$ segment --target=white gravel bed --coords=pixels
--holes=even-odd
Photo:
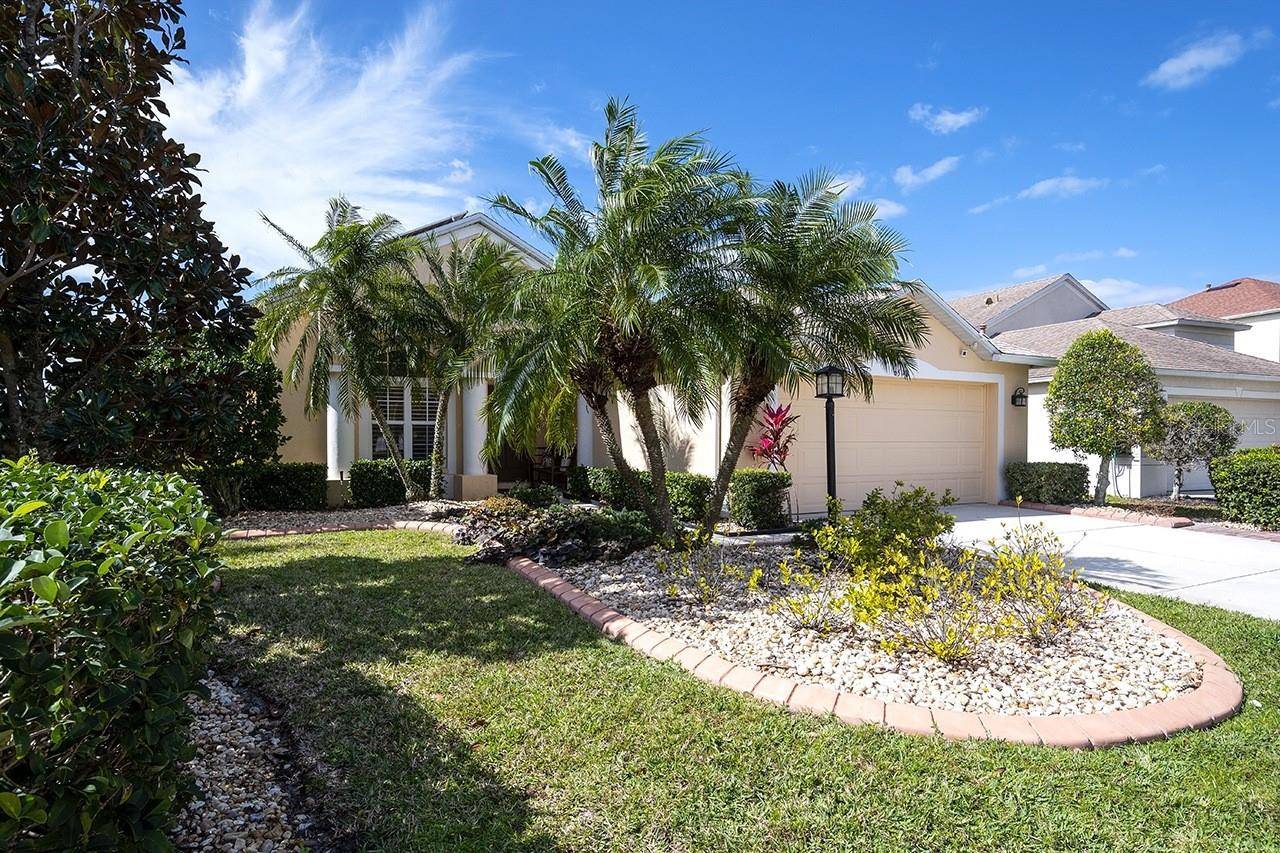
[[[245,529],[278,530],[320,526],[333,526],[375,523],[387,523],[399,520],[430,521],[457,513],[470,504],[462,502],[442,500],[438,501],[426,501],[372,508],[348,508],[318,511],[244,511],[224,521],[226,530]]]
[[[1012,639],[994,643],[989,653],[955,669],[930,656],[916,653],[887,654],[871,630],[842,628],[826,633],[795,627],[781,615],[770,613],[764,593],[732,592],[707,608],[693,600],[674,599],[665,592],[670,582],[657,571],[655,549],[633,554],[621,564],[586,563],[557,569],[567,580],[614,608],[659,631],[715,653],[729,661],[804,682],[887,701],[957,711],[1054,715],[1103,712],[1149,705],[1197,687],[1202,676],[1193,658],[1176,642],[1152,632],[1140,619],[1111,601],[1099,616],[1059,644],[1038,648]],[[757,549],[734,559],[771,567],[791,549],[771,547]]]
[[[293,807],[292,797],[282,786],[280,776],[294,771],[286,742],[264,708],[245,693],[211,675],[203,682],[212,695],[208,700],[194,697],[192,735],[198,753],[185,769],[195,780],[198,793],[179,815],[169,837],[179,849],[190,851],[291,851],[327,849],[320,830],[309,815]]]

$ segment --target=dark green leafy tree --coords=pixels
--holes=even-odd
[[[553,266],[530,275],[515,297],[516,326],[523,331],[500,342],[494,393],[489,397],[490,453],[503,441],[528,447],[543,429],[547,442],[571,446],[573,418],[579,393],[591,409],[613,463],[636,495],[644,492],[623,453],[609,411],[610,402],[621,397],[634,414],[654,486],[648,513],[660,534],[673,536],[674,526],[665,474],[667,467],[655,401],[657,387],[666,385],[677,413],[697,423],[717,394],[733,330],[733,282],[726,272],[733,255],[726,250],[724,226],[740,205],[739,177],[727,158],[711,150],[699,135],[680,136],[652,147],[641,131],[634,106],[612,99],[605,108],[606,132],[590,149],[597,194],[592,206],[573,187],[562,164],[551,154],[529,164],[553,199],[546,213],[534,213],[505,194],[492,199],[496,208],[521,220],[557,249]]]
[[[1161,433],[1158,441],[1144,445],[1144,452],[1174,468],[1173,501],[1181,500],[1185,469],[1197,464],[1208,465],[1211,459],[1231,452],[1235,448],[1244,427],[1225,407],[1205,401],[1188,401],[1169,404],[1161,413]]]
[[[253,313],[240,294],[250,275],[225,248],[204,216],[197,175],[198,156],[167,136],[161,119],[167,110],[158,95],[185,43],[178,0],[139,0],[127,3],[50,0],[0,3],[0,49],[4,62],[0,111],[0,307],[0,449],[11,456],[38,449],[48,458],[76,445],[71,437],[78,425],[100,435],[109,412],[137,412],[155,405],[153,376],[128,370],[158,352],[174,358],[198,336],[221,355],[239,355],[251,339]]]
[[[1049,415],[1052,444],[1057,447],[1100,457],[1094,497],[1095,504],[1104,505],[1109,483],[1109,466],[1114,455],[1132,452],[1133,447],[1150,445],[1160,441],[1161,413],[1164,403],[1161,386],[1151,366],[1140,349],[1120,338],[1108,328],[1082,334],[1068,349],[1060,360],[1049,386],[1045,404]]]
[[[842,187],[831,174],[818,171],[794,185],[779,181],[760,191],[752,189],[738,221],[740,302],[726,320],[736,333],[729,373],[730,428],[703,524],[709,531],[719,517],[723,500],[759,408],[779,386],[795,393],[824,363],[843,366],[855,391],[870,399],[873,387],[871,365],[878,361],[899,376],[909,376],[915,365],[914,350],[928,340],[924,311],[911,299],[919,286],[897,280],[900,254],[907,248],[904,238],[876,221],[876,207],[869,202],[841,202]]]
[[[331,199],[322,236],[308,247],[263,215],[263,219],[301,256],[302,265],[280,268],[264,278],[270,285],[257,302],[262,313],[254,353],[265,359],[297,340],[283,371],[290,386],[305,386],[307,411],[317,414],[328,406],[331,366],[337,366],[337,405],[353,418],[366,403],[385,441],[405,489],[406,499],[419,499],[422,489],[407,472],[399,437],[393,433],[377,400],[389,377],[409,371],[390,366],[403,361],[405,341],[397,332],[405,323],[394,314],[402,292],[418,285],[415,267],[426,251],[420,238],[406,234],[396,220],[382,213],[365,220],[357,207],[340,197]]]

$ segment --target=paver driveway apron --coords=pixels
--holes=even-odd
[[[1001,524],[1016,524],[1019,517],[1025,522],[1040,522],[1056,532],[1070,551],[1070,561],[1087,579],[1134,591],[1158,593],[1198,603],[1211,604],[1264,617],[1280,619],[1280,543],[1234,537],[1198,531],[1194,528],[1172,529],[1120,521],[1024,510],[1009,507],[974,504],[952,507],[957,520],[955,535],[963,543],[980,544],[1001,534]]]

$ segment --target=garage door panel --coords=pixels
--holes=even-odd
[[[857,397],[836,401],[837,492],[848,507],[855,507],[875,488],[891,489],[896,480],[939,492],[950,489],[959,501],[984,501],[989,468],[988,388],[980,384],[914,380],[881,380],[876,381],[874,401],[869,404]],[[821,513],[825,508],[825,432],[823,402],[810,397],[793,400],[793,411],[800,415],[804,440],[796,441],[789,464],[794,480],[798,509],[804,513]]]

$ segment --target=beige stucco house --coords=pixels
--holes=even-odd
[[[1000,348],[1059,358],[1082,333],[1105,327],[1142,350],[1154,368],[1169,401],[1206,400],[1227,407],[1244,426],[1240,447],[1264,446],[1276,443],[1280,416],[1280,363],[1239,351],[1239,336],[1251,328],[1243,322],[1200,312],[1183,300],[1167,305],[1143,305],[1111,310],[1070,274],[1061,274],[954,300],[951,305],[985,331]],[[1111,488],[1115,494],[1134,497],[1168,494],[1172,487],[1173,470],[1135,450],[1112,461]],[[1029,373],[1027,459],[1073,461],[1073,453],[1052,447],[1044,402],[1053,367],[1033,367]],[[1207,471],[1199,467],[1186,473],[1185,488],[1190,491],[1211,489]],[[1098,459],[1087,459],[1092,478]]]
[[[1028,368],[1053,365],[1053,358],[1004,345],[984,334],[926,286],[917,298],[929,316],[930,342],[917,353],[918,370],[908,381],[880,371],[872,401],[850,398],[836,401],[838,492],[847,505],[856,506],[871,488],[890,487],[898,480],[953,492],[961,502],[994,502],[1005,496],[1001,473],[1006,462],[1027,458],[1027,409],[1012,405],[1013,392],[1028,385]],[[446,428],[446,463],[454,496],[465,498],[481,497],[542,468],[542,459],[506,459],[491,465],[479,455],[486,434],[481,410],[489,388],[484,382],[467,389],[451,407],[447,424],[437,424],[429,393],[413,394],[413,383],[392,382],[379,401],[393,426],[403,430],[403,445],[409,458],[425,457],[434,429]],[[367,406],[352,419],[333,404],[319,417],[307,416],[301,389],[284,390],[287,440],[282,452],[285,459],[326,463],[336,497],[353,459],[385,456],[386,446],[374,428]],[[777,400],[795,406],[798,438],[788,465],[794,477],[793,502],[802,515],[825,512],[825,426],[821,403],[808,391],[793,398],[780,388]],[[683,422],[668,410],[663,416],[663,427],[673,468],[712,475],[716,469],[728,434],[728,407],[725,399],[697,424]],[[482,213],[458,215],[417,230],[443,243],[485,235],[515,247],[532,267],[550,262],[545,255]],[[569,461],[585,465],[609,463],[586,405],[579,403],[578,447]],[[628,409],[621,405],[615,422],[629,460],[643,466],[643,446]],[[332,392],[335,396],[339,365],[333,365]],[[286,347],[279,355],[282,363],[291,354]]]

